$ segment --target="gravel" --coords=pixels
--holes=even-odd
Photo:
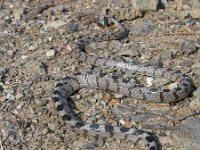
[[[134,126],[139,128],[146,127],[155,134],[159,139],[162,149],[200,149],[199,140],[199,123],[200,119],[199,115],[192,116],[184,119],[174,120],[171,118],[185,116],[195,110],[199,110],[200,97],[199,93],[200,85],[200,50],[199,52],[200,39],[199,0],[183,1],[185,0],[174,1],[168,0],[135,0],[113,1],[108,0],[102,1],[84,1],[80,0],[67,2],[63,0],[37,1],[26,0],[26,1],[19,0],[17,1],[3,1],[0,5],[0,110],[0,149],[42,149],[46,150],[63,149],[71,150],[78,149],[106,149],[110,150],[123,149],[141,149],[140,146],[128,141],[80,135],[75,132],[66,124],[62,120],[57,114],[54,103],[51,99],[52,93],[55,83],[64,77],[78,71],[82,71],[91,69],[90,65],[75,59],[70,56],[71,45],[79,38],[85,36],[90,36],[115,29],[109,27],[101,28],[97,26],[92,22],[90,16],[80,20],[74,20],[73,16],[80,11],[92,6],[99,9],[99,11],[104,12],[108,9],[110,16],[114,16],[130,29],[129,37],[120,41],[113,41],[94,43],[86,46],[87,53],[92,53],[101,56],[120,60],[121,59],[137,63],[152,64],[158,66],[164,66],[169,68],[178,70],[189,75],[194,81],[196,89],[192,95],[183,101],[171,104],[157,104],[125,97],[121,94],[107,91],[96,91],[86,89],[82,89],[72,96],[70,102],[78,118],[89,122],[96,123],[119,125],[120,124],[126,127]],[[132,73],[122,70],[105,69],[104,72],[114,72],[128,78],[131,77],[133,82],[140,83],[150,86],[158,86],[162,88],[168,87],[170,88],[178,86],[166,80],[157,78],[149,78],[138,76]],[[100,68],[94,68],[95,71],[100,71]],[[174,130],[166,130],[170,128]]]

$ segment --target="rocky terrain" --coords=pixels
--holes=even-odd
[[[110,138],[93,137],[80,135],[72,131],[61,119],[57,114],[53,101],[51,99],[53,89],[57,81],[70,74],[76,71],[83,71],[92,67],[87,64],[71,57],[71,44],[79,38],[85,36],[91,36],[103,32],[109,32],[109,27],[103,28],[99,27],[86,16],[82,21],[73,17],[92,7],[96,8],[103,13],[107,13],[115,18],[128,27],[130,32],[128,37],[120,41],[110,41],[90,44],[86,47],[86,51],[101,56],[118,60],[122,59],[132,62],[157,66],[163,66],[180,71],[188,75],[194,80],[195,88],[193,93],[187,98],[180,102],[167,104],[159,104],[146,101],[140,101],[126,97],[120,94],[107,91],[95,91],[86,89],[82,89],[71,97],[72,101],[72,106],[76,108],[77,116],[86,121],[92,123],[110,124],[131,127],[143,128],[154,133],[159,139],[161,149],[172,150],[195,150],[200,149],[200,117],[199,113],[200,109],[200,0],[123,0],[123,2],[114,0],[104,0],[104,1],[92,0],[1,0],[0,7],[0,150],[48,150],[77,150],[90,149],[123,150],[142,149],[141,145],[136,145],[129,141],[118,140]],[[115,71],[125,77],[132,77],[134,81],[138,82],[143,81],[148,86],[152,85],[158,87],[168,86],[169,80],[158,78],[153,79],[139,76],[118,70],[119,71]],[[114,70],[106,69],[105,72],[111,72]],[[100,71],[96,67],[95,71]]]

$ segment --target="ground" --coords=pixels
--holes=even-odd
[[[192,78],[195,85],[194,92],[188,97],[182,101],[176,103],[164,104],[159,104],[125,97],[121,94],[107,91],[98,91],[82,89],[71,97],[74,106],[79,117],[88,122],[97,123],[119,125],[129,127],[133,126],[138,128],[142,128],[152,132],[158,137],[161,149],[194,150],[200,149],[200,117],[197,112],[200,108],[200,18],[200,0],[161,0],[145,0],[141,1],[137,0],[119,2],[117,1],[95,1],[89,0],[85,1],[77,0],[73,1],[69,0],[52,0],[48,1],[44,0],[8,1],[3,0],[0,5],[0,150],[29,149],[53,150],[58,149],[64,150],[97,149],[117,150],[142,149],[140,145],[136,145],[128,141],[119,140],[108,138],[93,137],[80,135],[72,131],[61,119],[57,114],[54,103],[51,99],[53,88],[58,81],[67,75],[71,74],[76,71],[83,71],[92,67],[86,63],[81,62],[70,55],[71,50],[71,44],[75,42],[79,37],[86,36],[91,36],[103,32],[108,32],[112,27],[102,28],[91,22],[90,17],[79,20],[71,21],[78,12],[82,12],[89,8],[93,7],[104,13],[109,9],[109,15],[113,16],[123,24],[129,28],[129,37],[120,41],[114,41],[95,43],[90,44],[86,47],[86,51],[101,56],[119,60],[123,59],[132,62],[167,67],[172,69],[179,70]],[[144,84],[152,84],[159,87],[167,86],[171,83],[168,80],[159,78],[152,79],[132,74],[122,70],[116,71],[124,77],[132,77],[135,82],[144,81]],[[105,68],[105,72],[112,72],[113,70]],[[186,115],[192,115],[189,117],[183,117]],[[98,72],[98,68],[93,69]],[[196,115],[192,114],[194,111]]]

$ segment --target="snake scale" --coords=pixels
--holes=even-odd
[[[140,100],[149,100],[154,102],[158,102],[167,103],[172,102],[179,101],[187,97],[192,90],[192,82],[191,78],[186,75],[176,71],[170,69],[151,66],[141,65],[136,65],[132,63],[128,63],[123,61],[117,61],[110,59],[105,58],[94,55],[87,54],[84,50],[85,46],[90,43],[95,42],[107,41],[114,40],[120,40],[128,36],[128,29],[122,25],[113,18],[103,16],[108,22],[112,22],[119,30],[115,32],[109,34],[103,33],[95,37],[87,37],[81,38],[74,44],[73,49],[72,56],[75,58],[88,63],[94,66],[101,68],[105,68],[107,67],[117,69],[124,69],[128,71],[135,72],[138,74],[154,77],[161,77],[166,78],[176,83],[177,83],[177,87],[173,89],[165,89],[163,90],[149,87],[145,87],[134,83],[115,74],[95,73],[92,71],[84,73],[74,73],[74,75],[66,77],[57,84],[53,92],[53,100],[56,106],[58,112],[62,119],[76,131],[91,135],[103,137],[111,137],[119,139],[131,140],[135,143],[139,143],[145,147],[145,149],[154,150],[158,149],[158,146],[154,136],[152,133],[140,129],[134,128],[130,128],[108,125],[94,124],[90,124],[83,121],[78,120],[75,116],[67,100],[70,96],[72,94],[81,88],[87,88],[112,91]]]

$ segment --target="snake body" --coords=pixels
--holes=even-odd
[[[93,37],[82,38],[77,41],[74,45],[74,50],[72,56],[79,60],[84,61],[94,66],[97,66],[103,68],[107,67],[112,68],[125,69],[132,72],[136,72],[139,74],[154,77],[163,77],[169,79],[177,84],[177,88],[164,90],[158,89],[145,87],[134,83],[115,74],[95,73],[92,71],[84,73],[76,73],[71,76],[67,76],[56,85],[53,94],[53,100],[56,106],[57,110],[59,114],[65,122],[75,129],[76,131],[91,135],[97,135],[103,137],[111,137],[121,139],[126,139],[145,146],[145,148],[150,150],[154,150],[158,149],[158,146],[154,136],[152,133],[142,130],[134,128],[128,128],[116,126],[109,125],[91,124],[78,120],[73,113],[69,104],[67,100],[69,96],[81,88],[86,88],[106,90],[121,93],[126,96],[132,97],[139,100],[149,100],[155,102],[161,102],[166,103],[178,101],[183,99],[188,96],[192,89],[192,80],[188,76],[177,71],[165,68],[161,68],[152,66],[138,65],[121,61],[117,61],[110,59],[97,57],[97,56],[88,54],[83,51],[86,45],[93,42],[97,42],[115,40],[119,40],[127,37],[128,33],[127,28],[123,26],[118,22],[112,18],[108,18],[110,22],[112,22],[120,29],[116,32],[112,32],[111,34],[100,34],[99,36]]]

